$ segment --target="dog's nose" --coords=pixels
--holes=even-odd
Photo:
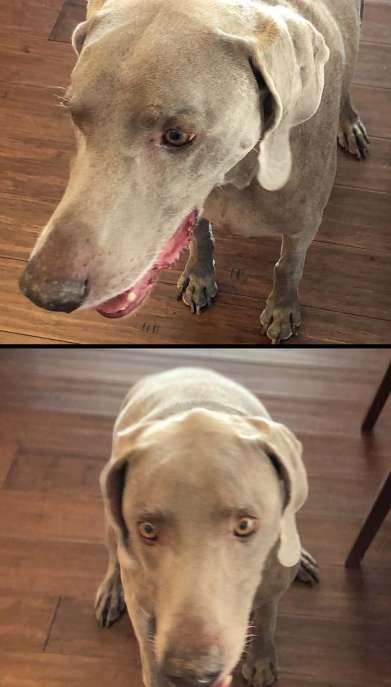
[[[166,675],[167,680],[175,687],[212,687],[217,681],[220,675],[220,672],[216,673],[210,673],[196,676],[184,675],[180,677],[176,675]]]
[[[88,293],[88,279],[71,279],[57,280],[49,279],[41,276],[37,277],[33,262],[28,264],[19,281],[19,285],[23,294],[39,307],[52,311],[58,311],[70,313],[80,307],[84,301]]]

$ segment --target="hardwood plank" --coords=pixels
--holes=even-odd
[[[391,138],[391,124],[388,115],[391,109],[391,90],[366,86],[354,85],[352,89],[353,101],[361,116],[367,128],[371,140],[373,136],[381,138]],[[372,147],[370,154],[372,157]]]
[[[354,83],[390,89],[391,87],[391,45],[379,44],[361,41],[360,51],[354,78]]]
[[[102,536],[102,543],[59,541],[40,541],[39,547],[36,540],[25,540],[1,535],[0,540],[2,555],[0,561],[0,593],[50,597],[69,596],[76,598],[93,600],[98,585],[104,573],[107,559]]]
[[[283,350],[259,350],[255,358],[244,363],[239,357],[235,360],[220,358],[220,351],[209,351],[204,355],[202,349],[196,351],[155,349],[151,350],[141,348],[133,350],[95,349],[92,357],[86,349],[54,350],[30,350],[27,356],[24,350],[0,351],[0,377],[4,390],[0,403],[2,407],[23,405],[23,409],[34,407],[73,413],[75,407],[82,413],[115,416],[125,395],[132,384],[151,371],[163,371],[177,365],[208,366],[232,377],[265,399],[271,397],[285,399],[294,398],[296,402],[313,400],[330,402],[334,400],[363,404],[363,414],[372,397],[374,385],[381,380],[389,360],[389,350],[361,350],[330,352],[329,357],[321,350],[312,352]],[[358,417],[357,428],[361,425]],[[46,422],[43,414],[41,421]]]
[[[71,46],[67,44],[47,41],[40,37],[30,33],[10,32],[0,26],[0,81],[9,84],[22,84],[48,87],[61,86],[67,85],[71,71],[75,62],[75,54]]]
[[[53,344],[58,345],[63,343],[62,341],[50,339],[44,339],[46,338],[19,334],[18,332],[8,332],[0,331],[0,345],[10,345],[8,344],[17,345],[31,345],[46,344],[44,345]]]
[[[42,492],[11,491],[4,489],[1,494],[0,507],[0,521],[6,522],[8,512],[12,512],[14,517],[7,523],[7,537],[12,537],[16,540],[36,541],[40,540],[60,542],[71,541],[103,542],[104,524],[103,506],[100,498],[69,493],[65,494],[60,493]]]
[[[6,481],[12,465],[15,460],[17,452],[18,447],[17,443],[14,438],[0,432],[0,444],[1,448],[0,455],[0,489]]]
[[[371,154],[369,158],[361,164],[349,155],[341,153],[336,180],[337,185],[347,185],[351,188],[379,191],[390,194],[389,201],[391,208],[391,180],[390,176],[391,154],[391,140],[375,138],[373,135],[371,141]]]
[[[24,652],[35,651],[40,652],[44,645],[57,602],[56,598],[51,599],[46,597],[21,597],[16,594],[0,594],[0,643],[2,651],[19,651]],[[0,659],[0,671],[1,669],[1,657]]]
[[[389,676],[388,652],[384,650],[384,645],[389,646],[390,639],[389,632],[382,636],[382,629],[371,625],[359,627],[352,623],[339,621],[337,626],[334,620],[305,619],[305,622],[298,623],[295,617],[290,618],[284,617],[280,619],[277,631],[277,643],[280,647],[280,659],[287,673],[302,674],[319,680],[327,676],[331,683],[343,676],[345,681],[364,684],[372,679],[373,673],[373,665],[376,665],[376,683],[381,684],[387,684]],[[371,661],[367,660],[363,647],[367,647],[371,657]],[[317,642],[313,641],[314,636],[318,637]],[[334,660],[328,659],[331,654]]]
[[[281,599],[280,610],[281,615],[302,618],[301,622],[305,622],[306,617],[331,620],[337,623],[348,618],[359,626],[387,624],[388,602],[390,591],[390,580],[386,578],[382,570],[368,566],[361,570],[348,571],[342,567],[324,565],[321,569],[321,582],[319,586],[310,589],[296,582]]]
[[[57,491],[78,493],[99,496],[99,475],[106,461],[105,459],[85,458],[81,460],[75,460],[75,456],[69,456],[56,452],[46,452],[42,450],[36,453],[30,450],[19,450],[8,473],[7,478],[4,482],[4,487],[11,490],[49,492]]]
[[[50,35],[50,40],[56,41],[69,42],[71,39],[72,32],[77,24],[85,19],[86,15],[86,3],[81,0],[65,0],[60,13]]]
[[[349,548],[361,526],[363,518],[353,518],[345,516],[339,517],[335,513],[321,514],[308,513],[300,512],[298,518],[300,535],[304,545],[318,560],[321,566],[326,565],[333,565],[342,566]],[[384,556],[385,552],[390,550],[391,542],[391,528],[389,522],[385,522],[377,537],[368,552],[363,565],[363,569],[381,567],[387,576],[391,567],[391,560],[389,556]]]
[[[33,451],[37,453],[43,450],[47,452],[62,453],[68,457],[72,456],[83,460],[94,459],[102,461],[107,459],[110,454],[114,414],[119,408],[119,404],[115,411],[109,413],[108,417],[86,414],[83,409],[77,414],[70,409],[61,411],[37,410],[31,407],[24,411],[20,406],[17,410],[2,410],[0,414],[0,430],[3,436],[7,431],[7,436],[17,439],[19,450],[29,452]]]
[[[27,0],[13,0],[10,2],[0,3],[0,25],[9,32],[20,34],[23,32],[27,32],[46,37],[50,28],[55,20],[61,7],[63,0]]]
[[[56,654],[77,655],[113,658],[120,658],[129,657],[133,665],[140,667],[140,661],[137,643],[131,623],[127,614],[117,623],[111,627],[109,631],[99,628],[96,622],[93,603],[70,598],[62,598],[50,636],[46,652]]]
[[[362,29],[362,39],[366,42],[391,44],[391,40],[389,27],[391,26],[391,8],[389,0],[366,0],[365,5],[364,21]]]
[[[0,656],[0,668],[2,672],[2,679],[4,687],[40,687],[44,684],[47,687],[94,687],[98,684],[108,684],[112,687],[122,687],[127,684],[137,687],[143,687],[140,673],[130,657],[119,665],[117,660],[111,661],[106,658],[93,658],[78,656],[73,656],[71,662],[68,656],[64,655],[37,654],[37,653],[6,652]]]

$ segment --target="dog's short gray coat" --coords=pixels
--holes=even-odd
[[[211,371],[195,368],[180,368],[143,379],[132,388],[123,405],[114,429],[112,456],[101,477],[107,522],[109,558],[108,571],[97,593],[96,612],[99,623],[107,627],[118,618],[126,604],[139,643],[145,687],[162,687],[172,682],[180,687],[216,686],[227,687],[248,640],[249,624],[251,639],[240,669],[250,684],[259,687],[272,682],[277,674],[274,632],[279,598],[297,575],[306,582],[318,578],[315,561],[301,549],[295,516],[307,496],[307,479],[301,456],[301,444],[285,426],[272,421],[264,406],[245,388]]]
[[[135,285],[143,273],[150,269],[177,227],[194,207],[203,215],[195,231],[189,261],[177,286],[185,301],[197,311],[211,302],[217,290],[210,223],[223,224],[246,236],[282,234],[281,256],[275,267],[273,288],[261,317],[262,327],[274,343],[290,337],[301,323],[298,292],[307,250],[318,230],[335,179],[337,155],[336,140],[350,153],[360,158],[367,155],[367,133],[352,104],[350,90],[359,42],[360,0],[146,0],[90,0],[87,20],[76,29],[73,42],[79,56],[67,97],[75,124],[78,147],[66,192],[35,247],[21,282],[23,291],[36,303],[50,309],[71,310],[77,307],[95,307]],[[164,131],[173,126],[192,137],[192,144],[175,151],[162,144]]]

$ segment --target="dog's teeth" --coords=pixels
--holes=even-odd
[[[128,302],[131,303],[135,301],[136,299],[136,295],[135,293],[131,291],[128,295],[127,298]]]

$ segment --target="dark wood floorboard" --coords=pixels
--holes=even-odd
[[[268,342],[260,333],[258,317],[271,286],[272,271],[279,249],[278,240],[251,241],[229,237],[226,227],[217,229],[217,263],[220,292],[214,308],[196,319],[175,298],[175,284],[181,263],[162,275],[154,294],[139,314],[121,322],[105,321],[95,313],[60,315],[40,311],[22,297],[18,290],[17,280],[37,236],[61,197],[66,182],[69,156],[73,147],[72,132],[66,113],[57,106],[56,87],[66,86],[74,63],[74,55],[69,43],[73,27],[84,17],[85,0],[18,0],[0,4],[0,127],[3,135],[0,144],[0,343],[54,343],[209,343],[256,344]],[[367,0],[359,64],[356,71],[354,97],[368,128],[372,140],[371,155],[366,163],[358,163],[341,153],[336,184],[320,231],[309,253],[301,293],[305,319],[299,337],[289,343],[388,343],[391,338],[391,303],[389,257],[391,253],[390,217],[391,213],[391,69],[390,0]]]
[[[0,683],[6,687],[90,687],[98,685],[142,687],[136,640],[127,617],[108,631],[98,630],[93,613],[93,596],[105,568],[106,557],[103,542],[103,513],[97,477],[110,451],[112,424],[127,387],[143,375],[177,365],[208,365],[246,384],[262,398],[274,418],[287,423],[303,442],[311,494],[298,519],[305,546],[320,560],[322,584],[314,590],[295,585],[283,598],[278,627],[282,687],[366,687],[373,678],[380,687],[389,686],[391,563],[391,523],[388,518],[358,572],[344,569],[344,558],[390,464],[391,405],[386,406],[372,437],[360,436],[360,423],[389,361],[389,350],[300,350],[292,348],[283,350],[135,350],[37,349],[0,351],[0,586]]]

